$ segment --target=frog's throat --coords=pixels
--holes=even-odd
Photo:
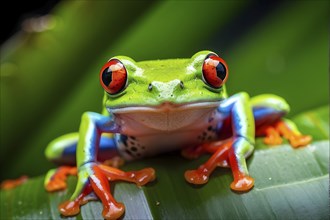
[[[209,101],[207,102],[199,102],[180,104],[175,104],[167,102],[161,104],[157,106],[132,106],[113,109],[108,109],[115,117],[117,122],[121,127],[124,134],[131,135],[142,135],[160,132],[175,132],[179,130],[186,130],[186,128],[193,129],[199,129],[207,124],[209,119],[219,105],[220,101]]]
[[[147,112],[158,113],[156,112],[163,113],[170,112],[183,111],[196,109],[213,109],[220,105],[220,101],[205,101],[203,102],[195,102],[180,104],[173,103],[169,102],[165,102],[159,105],[153,106],[128,106],[112,108],[108,107],[107,109],[110,113],[117,114],[139,113],[149,113]]]

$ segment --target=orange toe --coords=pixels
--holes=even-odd
[[[266,137],[264,139],[264,143],[268,145],[278,145],[282,143],[282,139],[279,133],[280,132],[278,132],[272,127],[270,127],[265,130],[266,134]]]
[[[230,186],[232,190],[237,191],[243,192],[246,191],[250,190],[254,185],[254,179],[252,177],[248,176],[244,176],[238,180],[234,180],[231,184]]]
[[[135,172],[134,177],[138,186],[142,186],[152,181],[156,178],[155,175],[155,170],[152,168],[146,168],[139,171]]]
[[[65,216],[72,216],[77,215],[80,211],[80,205],[78,201],[66,201],[62,203],[58,206],[60,213]]]
[[[102,214],[104,218],[105,219],[110,220],[114,220],[118,219],[122,216],[125,211],[125,208],[123,204],[121,203],[115,203],[117,204],[112,203],[108,206],[104,207]]]
[[[66,188],[67,186],[66,182],[64,182],[66,181],[61,179],[57,179],[55,180],[49,181],[45,187],[46,189],[46,191],[51,192],[62,190]]]
[[[8,180],[3,181],[0,186],[1,189],[7,190],[15,188],[20,185],[24,184],[28,179],[28,177],[24,175],[25,176],[21,176],[20,178]]]
[[[299,147],[307,145],[312,141],[312,137],[308,135],[304,136],[306,135],[300,135],[298,136],[291,136],[289,140],[291,145],[296,148],[297,147]]]
[[[199,171],[200,170],[189,170],[185,172],[185,178],[187,182],[194,184],[199,185],[207,183],[209,178],[207,174]]]

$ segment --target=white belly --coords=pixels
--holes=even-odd
[[[216,110],[211,110],[207,111],[182,114],[182,117],[175,120],[170,120],[165,123],[160,119],[153,121],[153,125],[157,124],[161,126],[164,124],[163,128],[148,126],[142,122],[147,122],[150,118],[144,119],[138,115],[133,118],[126,118],[125,122],[127,127],[124,127],[122,134],[116,135],[117,146],[122,156],[129,160],[149,156],[180,149],[187,147],[192,147],[209,140],[215,140],[217,137],[217,129],[219,121],[222,121],[221,116]],[[162,116],[164,121],[169,116]],[[136,120],[141,120],[142,123],[136,123]],[[177,113],[177,117],[181,115]],[[152,118],[157,116],[149,116]]]

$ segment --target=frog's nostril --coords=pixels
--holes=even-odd
[[[151,82],[148,86],[148,91],[152,91],[153,86],[152,86]]]

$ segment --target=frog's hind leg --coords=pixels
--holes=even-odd
[[[76,133],[72,133],[61,136],[57,138],[50,142],[45,151],[46,158],[51,161],[59,165],[76,166],[76,149],[79,137],[79,133],[77,131]],[[119,156],[117,148],[115,143],[114,136],[111,134],[103,133],[100,140],[99,153],[97,156],[97,161],[103,162],[114,157]]]
[[[290,110],[289,106],[286,101],[282,98],[278,96],[269,94],[254,96],[251,100],[250,99],[253,108],[253,112],[255,120],[256,132],[256,136],[265,136],[264,143],[271,145],[277,145],[282,143],[282,139],[281,136],[289,140],[290,144],[294,147],[297,147],[306,145],[311,142],[311,137],[302,135],[297,128],[295,124],[291,121],[283,118]]]
[[[45,152],[47,159],[61,166],[54,169],[49,170],[45,178],[44,185],[47,191],[51,192],[65,189],[67,185],[66,180],[68,175],[77,175],[76,160],[76,148],[79,136],[79,133],[71,133],[62,136],[52,141],[47,147]],[[98,161],[102,162],[108,159],[118,156],[118,154],[113,137],[106,134],[101,136],[100,147],[98,157]]]
[[[51,161],[57,164],[58,165],[62,165],[73,166],[76,164],[76,160],[75,156],[76,152],[76,146],[78,141],[79,135],[78,133],[71,133],[59,137],[50,142],[46,148],[45,153],[46,158]]]

